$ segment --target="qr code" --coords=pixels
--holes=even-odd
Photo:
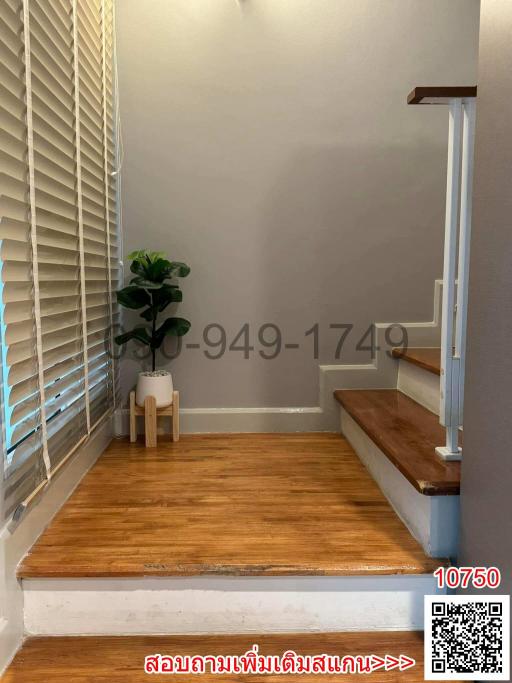
[[[489,595],[477,596],[447,596],[425,596],[425,680],[480,680],[509,680],[510,658],[510,596]]]

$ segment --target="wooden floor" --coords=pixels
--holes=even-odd
[[[156,450],[122,440],[114,441],[51,523],[19,568],[20,577],[124,577],[211,574],[246,575],[331,575],[429,573],[441,562],[427,558],[385,499],[348,444],[339,434],[302,434],[186,435],[177,443],[161,442]]]
[[[421,634],[404,632],[373,632],[364,633],[277,635],[109,637],[36,638],[27,641],[16,657],[11,667],[1,679],[2,683],[33,683],[37,681],[56,683],[142,683],[149,680],[172,682],[197,680],[201,683],[246,681],[274,683],[280,680],[296,680],[306,683],[314,681],[359,681],[363,679],[375,683],[419,683],[423,680],[423,642]],[[260,654],[280,655],[289,648],[298,654],[367,655],[372,654],[398,656],[402,654],[415,660],[417,665],[401,673],[395,670],[388,672],[382,671],[361,675],[298,675],[294,676],[272,675],[267,676],[177,675],[146,675],[143,670],[145,656],[156,654],[167,655],[188,654],[193,655],[242,654],[251,648],[253,644],[258,644]]]

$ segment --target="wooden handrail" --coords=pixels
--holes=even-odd
[[[421,86],[413,89],[407,97],[407,104],[448,104],[450,100],[457,98],[473,98],[477,97],[477,86]]]

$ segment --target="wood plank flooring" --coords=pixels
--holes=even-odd
[[[40,680],[55,683],[141,683],[151,680],[170,683],[187,680],[197,680],[201,683],[235,683],[245,681],[276,683],[280,680],[299,680],[304,683],[315,681],[359,681],[363,678],[374,683],[420,683],[423,679],[423,641],[420,632],[384,632],[352,633],[209,636],[96,637],[47,637],[28,640],[1,681],[5,683],[33,683]],[[363,675],[297,675],[293,676],[273,675],[264,676],[218,675],[146,675],[143,670],[145,656],[158,653],[164,655],[191,654],[242,654],[257,643],[261,654],[280,655],[290,648],[299,654],[368,655],[373,654],[398,656],[402,654],[416,660],[416,665],[401,673],[395,670],[388,672],[381,671]]]
[[[114,441],[81,483],[19,567],[19,577],[122,577],[212,574],[243,575],[337,575],[431,573],[441,562],[428,558],[389,505],[345,439],[337,434],[320,433],[316,434],[268,434],[184,435],[178,443],[161,441],[155,450],[121,440]]]
[[[435,454],[435,447],[445,443],[446,436],[437,416],[401,392],[392,389],[380,390],[338,390],[334,392],[335,397],[347,412],[397,468],[419,492],[425,495],[458,495],[460,490],[460,462],[444,461]]]

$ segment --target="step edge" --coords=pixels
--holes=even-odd
[[[410,474],[407,468],[403,466],[402,462],[397,459],[392,450],[380,441],[372,430],[345,402],[343,396],[343,392],[354,391],[372,391],[370,390],[352,390],[354,389],[342,390],[334,390],[334,396],[337,401],[347,412],[356,423],[378,447],[417,491],[423,495],[430,496],[460,495],[460,482],[447,485],[439,482],[428,480],[418,480]],[[418,406],[418,408],[433,415],[428,409],[407,396],[407,398]],[[396,389],[380,390],[401,393]]]
[[[312,579],[320,579],[324,578],[333,579],[359,578],[412,577],[425,575],[427,571],[425,567],[403,565],[390,567],[376,565],[358,569],[357,568],[316,570],[298,569],[294,571],[279,571],[262,573],[250,570],[239,570],[231,572],[175,572],[144,574],[131,571],[123,573],[117,572],[108,574],[101,572],[96,573],[88,571],[71,573],[58,571],[50,572],[46,570],[29,569],[18,571],[17,578],[22,582],[42,580],[54,581],[63,580],[117,580],[121,581],[138,580],[150,580],[209,579],[272,579],[291,580],[307,578]]]
[[[432,374],[439,376],[441,375],[441,369],[417,358],[412,357],[407,354],[414,349],[410,349],[392,348],[392,356],[397,359],[413,364]],[[418,349],[429,348],[439,348],[437,347],[413,347]]]

